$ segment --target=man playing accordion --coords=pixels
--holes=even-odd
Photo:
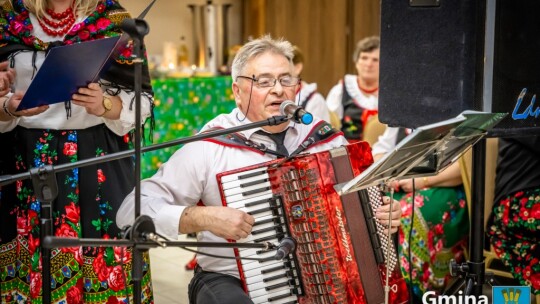
[[[180,149],[164,164],[154,176],[141,182],[141,213],[150,216],[154,221],[158,233],[176,239],[178,234],[197,233],[199,242],[221,242],[244,239],[251,234],[255,220],[253,216],[241,210],[223,206],[216,176],[222,172],[262,163],[288,156],[300,146],[310,136],[315,139],[302,153],[315,153],[346,145],[347,141],[341,133],[316,117],[311,125],[305,125],[289,121],[279,125],[247,130],[235,134],[187,144]],[[231,113],[221,114],[205,125],[202,131],[230,128],[264,120],[280,114],[280,105],[287,100],[293,100],[300,81],[294,75],[292,59],[294,50],[288,41],[272,39],[269,35],[246,43],[236,55],[232,64],[233,91],[237,106]],[[205,252],[214,256],[234,257],[233,248],[199,248],[198,265],[189,287],[189,303],[254,303],[243,289],[236,260],[206,256]],[[381,224],[395,233],[399,225],[401,212],[397,203],[393,204],[393,211],[389,207],[390,198],[384,197],[382,205],[375,213]],[[120,227],[133,223],[134,195],[133,191],[125,200],[116,216]]]

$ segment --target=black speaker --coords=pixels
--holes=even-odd
[[[460,1],[445,0],[433,1],[421,1],[421,6],[414,6],[415,0],[382,0],[381,7],[380,91],[379,96],[379,117],[382,122],[390,125],[413,128],[447,119],[456,116],[464,110],[480,110],[481,104],[478,94],[481,89],[481,80],[476,77],[482,68],[484,19],[485,7],[481,1],[468,0]]]
[[[502,112],[510,114],[489,134],[493,136],[522,135],[540,132],[540,107],[535,104],[536,94],[540,88],[540,40],[536,37],[540,30],[540,18],[535,17],[540,8],[540,1],[532,0],[509,1],[505,0],[456,1],[446,0],[381,0],[381,35],[379,117],[382,122],[390,125],[413,128],[453,117],[465,110],[477,110],[489,112]]]

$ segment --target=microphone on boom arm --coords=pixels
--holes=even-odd
[[[286,116],[294,121],[298,123],[306,124],[307,125],[312,123],[313,119],[313,115],[305,110],[301,107],[296,105],[293,101],[287,100],[280,104],[280,111],[281,115]]]
[[[296,240],[290,237],[284,237],[280,242],[276,253],[274,257],[275,260],[282,260],[296,249]]]

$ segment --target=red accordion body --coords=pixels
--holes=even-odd
[[[406,284],[401,276],[394,247],[392,241],[382,234],[382,227],[374,217],[374,210],[382,203],[380,191],[375,187],[339,197],[333,185],[347,181],[359,174],[373,162],[369,145],[363,141],[337,149],[295,157],[286,161],[278,160],[218,174],[218,181],[224,205],[246,211],[256,218],[251,236],[241,242],[267,242],[278,243],[285,235],[294,238],[297,243],[297,250],[283,261],[272,260],[275,251],[263,252],[258,249],[235,249],[240,275],[246,291],[255,303],[384,303],[385,297],[386,268],[390,269],[389,274],[389,303],[406,303],[408,299]],[[241,259],[246,257],[268,259],[263,262]]]

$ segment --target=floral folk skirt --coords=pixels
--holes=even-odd
[[[499,258],[508,266],[516,279],[518,279],[520,284],[524,286],[531,286],[532,290],[536,295],[540,295],[540,188],[515,193],[495,203],[487,230],[486,231],[490,239],[490,242]]]
[[[56,172],[58,195],[52,202],[52,232],[54,236],[112,239],[120,238],[120,230],[115,223],[116,213],[125,196],[134,188],[134,167],[133,157]],[[36,197],[31,179],[25,179],[2,187],[0,205],[0,279],[1,303],[42,303],[42,267],[40,241],[41,202]],[[133,302],[133,287],[131,282],[132,256],[131,249],[119,247],[100,248],[90,247],[52,248],[51,257],[51,303],[124,303]],[[4,145],[2,168],[3,173],[22,173],[39,166],[64,164],[130,149],[130,136],[117,136],[103,124],[82,130],[37,130],[18,127],[13,131],[0,136]],[[153,302],[148,257],[146,254],[144,260],[142,284],[142,303]]]
[[[426,291],[434,291],[441,294],[450,277],[449,270],[449,263],[451,259],[462,260],[467,243],[469,228],[468,212],[463,187],[435,188],[416,190],[416,195],[414,207],[414,217],[412,217],[412,193],[394,193],[394,198],[400,201],[402,210],[401,227],[399,233],[399,252],[400,264],[403,276],[411,287],[413,294],[417,297],[421,297]]]

